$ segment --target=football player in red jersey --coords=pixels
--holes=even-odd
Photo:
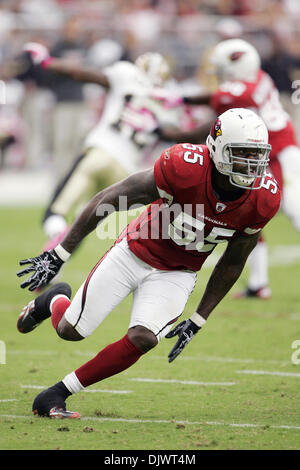
[[[179,144],[166,149],[151,169],[142,171],[98,193],[89,203],[73,224],[62,242],[53,250],[19,263],[30,267],[21,270],[17,275],[32,274],[20,287],[28,287],[30,291],[48,284],[78,245],[106,216],[109,208],[120,210],[120,197],[127,197],[127,209],[134,204],[148,205],[141,214],[126,227],[112,247],[96,265],[71,301],[71,287],[65,283],[56,284],[25,306],[18,319],[17,326],[20,332],[29,333],[49,316],[58,335],[65,340],[78,341],[90,335],[110,312],[129,294],[133,293],[133,303],[128,331],[122,339],[107,346],[88,362],[69,374],[61,381],[38,395],[33,402],[33,412],[40,415],[71,418],[78,418],[78,413],[67,411],[65,401],[68,396],[112,375],[119,373],[132,365],[164,337],[179,336],[169,355],[169,362],[173,361],[206,322],[209,315],[232,287],[240,275],[247,259],[257,242],[261,230],[280,207],[280,190],[277,183],[267,169],[271,147],[268,143],[268,133],[264,122],[252,111],[244,109],[231,109],[220,116],[213,124],[206,145]],[[180,316],[195,285],[197,272],[217,245],[226,242],[227,247],[211,275],[197,310],[188,319],[181,322],[171,331],[172,325]]]
[[[255,110],[264,121],[269,131],[269,141],[272,147],[269,166],[273,174],[282,190],[282,208],[291,220],[295,228],[300,232],[300,214],[298,202],[300,197],[300,151],[295,134],[295,130],[290,118],[281,105],[278,92],[270,76],[260,68],[261,62],[257,50],[249,43],[240,39],[231,39],[220,42],[214,49],[210,59],[219,83],[218,89],[213,93],[208,93],[200,96],[186,97],[185,102],[192,104],[209,104],[218,115],[231,108],[240,107]],[[268,277],[268,263],[267,244],[261,236],[259,242],[250,257],[250,275],[247,288],[243,291],[236,294],[236,297],[253,297],[265,299],[269,298],[271,294]],[[164,138],[174,139],[178,142],[201,142],[207,131],[207,124],[201,129],[195,129],[191,132],[179,133],[177,129],[163,130]]]

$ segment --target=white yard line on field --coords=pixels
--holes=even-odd
[[[289,315],[289,319],[292,320],[296,321],[300,321],[300,313],[290,313]]]
[[[89,390],[84,390],[84,392],[91,393],[103,393],[120,394],[128,394],[133,392],[130,390],[108,390],[102,389],[104,390],[98,389],[93,389]]]
[[[289,377],[295,377],[300,378],[300,373],[283,372],[279,371],[272,371],[254,370],[239,370],[235,373],[242,374],[262,375],[280,376]]]
[[[130,390],[116,390],[96,389],[92,389],[90,390],[83,390],[83,392],[90,393],[102,393],[121,394],[128,394],[133,392]],[[37,389],[44,390],[48,388],[47,386],[37,385],[20,385],[21,388],[30,389]]]
[[[283,360],[266,359],[244,358],[226,357],[222,357],[206,355],[198,355],[200,354],[192,356],[183,355],[178,357],[177,361],[195,361],[210,362],[233,363],[249,364],[253,363],[270,364],[275,364],[283,366],[288,365],[292,365],[290,360],[283,361]],[[7,354],[22,355],[24,354],[29,355],[43,355],[50,356],[55,355],[61,353],[58,351],[44,350],[11,350],[7,349]],[[75,355],[87,357],[93,357],[98,353],[91,351],[75,351],[70,353],[71,355]],[[151,355],[152,359],[166,360],[166,356],[162,355]],[[66,354],[64,351],[64,355]]]
[[[173,383],[178,384],[195,385],[214,386],[231,386],[237,384],[234,382],[203,382],[195,381],[181,380],[169,379],[171,380],[166,379],[162,379],[142,378],[129,378],[128,380],[132,381],[141,382],[163,383],[167,383],[169,384]]]
[[[20,355],[24,355],[24,354],[29,355],[33,355],[42,356],[40,355],[52,356],[56,354],[59,354],[59,351],[41,350],[13,350],[7,349],[6,352],[7,354]]]
[[[122,422],[132,424],[147,424],[145,423],[154,424],[172,424],[193,425],[224,426],[244,428],[250,427],[253,428],[279,429],[294,430],[300,430],[300,426],[290,425],[275,425],[251,423],[231,423],[212,421],[199,421],[177,420],[147,419],[135,419],[115,418],[95,417],[81,417],[81,421],[89,421],[112,422]],[[30,415],[18,415],[0,414],[0,418],[17,419],[37,419],[39,418],[34,418]]]
[[[0,399],[0,403],[8,402],[19,401],[17,399]]]
[[[246,358],[242,359],[243,358],[224,357],[210,356],[205,355],[185,356],[183,355],[178,357],[177,361],[186,361],[211,362],[234,363],[243,363],[247,364],[254,363],[286,365],[291,365],[291,360],[287,361],[263,359]],[[166,359],[165,356],[156,355],[152,355],[151,358],[161,360]]]
[[[21,383],[20,387],[23,388],[28,389],[26,388],[33,389],[45,389],[49,388],[47,386],[35,385],[22,385]]]
[[[269,253],[269,266],[275,267],[288,266],[293,265],[299,263],[300,259],[300,245],[276,245],[270,248]],[[210,255],[203,265],[202,269],[210,269],[215,266],[221,256],[223,252],[219,253],[216,252]]]

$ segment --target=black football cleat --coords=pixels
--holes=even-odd
[[[27,333],[31,331],[39,325],[39,323],[31,316],[32,312],[34,312],[35,302],[36,301],[32,300],[23,308],[21,313],[18,318],[17,324],[17,328],[19,332],[23,333]]]
[[[65,399],[71,394],[62,382],[60,382],[55,385],[45,390],[38,394],[34,400],[32,407],[33,414],[43,417],[55,418],[64,419],[79,419],[81,415],[77,412],[67,411],[66,408]]]
[[[17,321],[17,328],[19,332],[24,333],[28,333],[30,332],[43,322],[43,321],[51,316],[50,307],[51,300],[57,295],[61,294],[71,298],[71,287],[66,283],[59,283],[54,285],[35,299],[31,301],[23,308],[21,313]]]

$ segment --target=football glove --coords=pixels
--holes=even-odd
[[[190,319],[181,322],[172,330],[164,337],[171,338],[178,335],[178,339],[175,345],[170,352],[168,356],[168,361],[171,362],[181,353],[188,343],[192,340],[195,335],[201,328],[201,326],[198,326],[195,322]],[[203,318],[203,325],[205,322]]]
[[[38,288],[44,287],[56,276],[64,262],[56,253],[55,249],[51,250],[52,251],[47,251],[36,257],[32,258],[25,259],[20,261],[19,264],[22,265],[30,264],[30,266],[16,273],[19,278],[24,275],[30,273],[34,273],[19,286],[23,288],[29,287],[29,291],[33,291]]]
[[[29,42],[25,44],[24,43],[23,50],[24,52],[29,54],[33,64],[37,66],[40,66],[45,68],[47,65],[52,59],[49,54],[49,52],[47,48],[41,44],[33,42]]]

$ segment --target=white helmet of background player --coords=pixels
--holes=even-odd
[[[260,57],[256,49],[249,43],[240,39],[229,39],[218,43],[211,54],[210,61],[214,68],[220,82],[235,80],[241,80],[249,82],[255,81],[256,77],[261,65]]]
[[[223,174],[229,176],[230,182],[235,186],[248,189],[258,189],[260,188],[267,169],[271,147],[268,143],[268,132],[265,124],[259,116],[254,112],[250,110],[242,108],[233,108],[225,112],[218,117],[213,124],[209,135],[208,135],[206,143],[213,161],[217,170]],[[243,163],[243,172],[235,169]],[[252,156],[247,158],[247,154]]]
[[[168,62],[161,54],[154,52],[148,52],[141,55],[136,59],[135,63],[137,67],[147,74],[150,79],[152,84],[158,87],[163,85],[171,76],[171,70],[170,66]]]

